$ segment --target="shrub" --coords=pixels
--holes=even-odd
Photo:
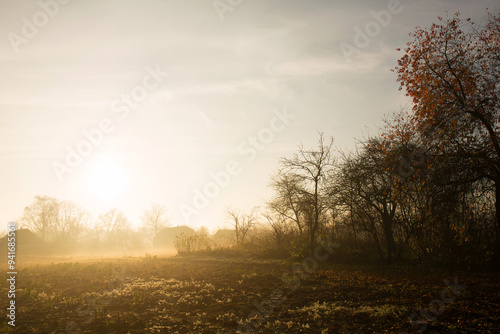
[[[209,251],[213,248],[212,242],[205,233],[198,233],[200,232],[192,234],[187,234],[183,233],[176,237],[174,242],[174,246],[178,253],[181,254],[197,252],[204,251]]]

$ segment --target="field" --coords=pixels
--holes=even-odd
[[[0,333],[234,333],[238,330],[261,333],[414,333],[424,329],[426,333],[498,333],[500,320],[499,274],[451,272],[410,268],[342,265],[312,260],[297,262],[253,259],[240,257],[187,256],[161,257],[147,255],[142,257],[130,257],[93,260],[71,259],[57,263],[57,258],[43,264],[27,263],[19,265],[16,286],[16,330],[7,324],[7,318],[3,314]],[[3,283],[1,294],[6,297],[9,288]],[[3,313],[8,305],[4,302]]]

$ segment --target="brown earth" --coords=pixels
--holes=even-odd
[[[16,281],[16,331],[7,325],[6,308],[8,304],[6,283],[2,287],[3,312],[0,333],[235,333],[239,330],[261,333],[415,333],[424,328],[426,333],[499,333],[500,301],[498,274],[453,272],[396,267],[352,266],[322,263],[317,268],[287,261],[250,259],[239,257],[147,257],[135,257],[40,264],[19,260]]]

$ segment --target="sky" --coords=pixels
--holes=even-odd
[[[315,147],[319,131],[334,138],[335,149],[345,151],[353,148],[357,139],[376,134],[382,126],[383,115],[399,111],[409,104],[392,71],[402,53],[395,50],[409,41],[409,33],[417,26],[426,26],[458,11],[480,23],[487,9],[498,10],[498,2],[493,0],[391,1],[219,0],[187,1],[175,0],[52,0],[24,1],[0,0],[0,145],[0,222],[17,221],[36,195],[46,195],[80,204],[95,217],[115,207],[123,211],[135,227],[139,225],[142,212],[156,202],[166,206],[171,225],[206,226],[212,231],[228,225],[224,212],[230,207],[248,211],[271,197],[270,178],[278,167],[279,158],[292,156],[299,145]]]

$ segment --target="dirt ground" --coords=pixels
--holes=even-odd
[[[261,260],[238,257],[186,256],[167,257],[149,256],[96,259],[32,259],[19,260],[16,281],[16,327],[9,326],[5,311],[9,304],[7,283],[2,285],[3,314],[0,333],[234,333],[238,332],[275,333],[500,333],[500,305],[499,274],[456,272],[405,267],[386,267],[343,265],[313,261],[294,262],[275,260]]]

